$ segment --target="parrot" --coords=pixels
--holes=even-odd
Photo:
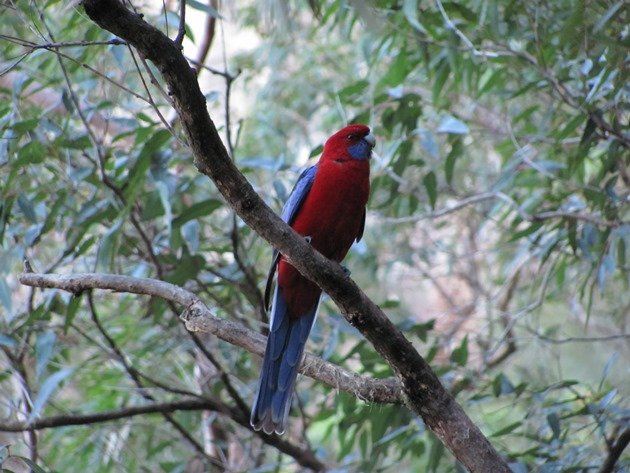
[[[319,161],[301,173],[282,210],[281,218],[323,255],[336,262],[341,262],[355,240],[360,241],[364,231],[369,190],[370,159],[375,142],[375,138],[370,128],[362,124],[350,124],[326,139]],[[277,277],[271,306],[269,334],[262,364],[258,387],[251,413],[250,423],[255,430],[267,433],[283,434],[287,424],[295,383],[306,343],[317,314],[322,292],[320,288],[296,270],[278,251],[274,250],[271,267],[269,271],[265,293],[265,305],[269,309],[269,301],[276,271]]]

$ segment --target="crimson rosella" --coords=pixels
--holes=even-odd
[[[369,190],[369,161],[376,139],[366,125],[354,124],[341,129],[327,140],[318,163],[304,171],[300,176],[282,211],[282,218],[299,234],[304,236],[317,251],[332,260],[339,262],[344,258],[355,240],[359,241],[363,234]],[[265,301],[268,307],[270,291],[276,268],[278,273],[271,311],[270,330],[262,366],[257,394],[252,409],[250,422],[254,429],[282,434],[285,429],[292,398],[293,390],[306,341],[315,319],[321,295],[321,289],[302,275],[275,250],[265,293]]]

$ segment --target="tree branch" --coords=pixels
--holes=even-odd
[[[0,432],[16,432],[33,431],[58,427],[87,425],[123,419],[141,415],[154,414],[169,415],[177,411],[192,411],[209,410],[227,415],[241,425],[251,430],[248,417],[238,410],[213,399],[205,398],[201,399],[191,399],[161,403],[156,402],[141,406],[124,407],[119,409],[90,414],[79,414],[52,416],[36,420],[32,422],[16,422],[0,424]],[[318,471],[323,471],[325,467],[314,455],[310,450],[303,449],[274,435],[269,435],[261,432],[255,434],[262,438],[266,443],[291,456],[302,466]]]
[[[153,279],[94,273],[86,274],[76,274],[67,276],[51,274],[24,273],[19,276],[20,282],[25,285],[43,288],[56,288],[77,294],[90,289],[103,289],[118,292],[139,294],[152,296],[183,305],[186,308],[182,316],[188,330],[209,333],[227,342],[260,356],[264,354],[266,339],[261,335],[237,323],[216,317],[199,298],[189,291],[169,283]],[[358,375],[307,353],[300,369],[302,373],[336,389],[347,392],[367,402],[400,404],[403,402],[400,383],[394,379],[378,380]]]
[[[608,455],[598,471],[598,473],[612,473],[615,469],[615,465],[626,447],[630,444],[630,428],[626,428],[618,437],[616,441],[610,446]]]
[[[214,39],[216,30],[216,16],[206,13],[206,21],[204,31],[204,35],[200,43],[195,63],[203,67],[203,65],[208,54]],[[214,10],[217,8],[217,0],[208,0],[208,6]],[[197,76],[201,72],[202,68],[198,67],[196,71]]]
[[[339,264],[331,262],[317,252],[274,213],[260,198],[232,162],[207,111],[205,98],[200,89],[195,74],[177,46],[166,36],[143,20],[142,16],[129,11],[119,0],[84,0],[83,5],[88,16],[101,27],[120,37],[139,50],[141,55],[154,63],[167,84],[175,107],[188,138],[195,164],[199,171],[211,178],[228,203],[248,225],[280,251],[300,272],[320,286],[335,301],[347,320],[363,334],[392,368],[401,381],[406,403],[444,443],[460,462],[473,472],[510,472],[508,466],[439,380],[428,364],[376,304],[371,301],[345,273]],[[192,315],[189,311],[188,317],[191,327],[209,318]]]
[[[223,407],[209,399],[189,399],[179,401],[159,403],[155,402],[141,406],[124,407],[119,409],[89,414],[76,414],[52,416],[39,419],[29,422],[0,423],[0,431],[7,432],[19,432],[69,426],[87,425],[123,419],[140,415],[171,413],[177,411],[194,411],[208,409],[216,411]]]

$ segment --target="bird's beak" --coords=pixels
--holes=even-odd
[[[370,133],[364,137],[364,140],[369,144],[370,148],[373,148],[375,145],[376,141],[375,137],[371,131],[370,132]]]

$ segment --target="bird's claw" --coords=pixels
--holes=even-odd
[[[342,270],[344,271],[345,275],[349,277],[351,274],[351,270],[345,266],[343,265],[341,265]]]

